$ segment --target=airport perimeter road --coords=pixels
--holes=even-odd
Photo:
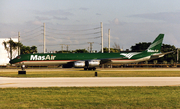
[[[71,78],[14,78],[4,77],[0,77],[0,88],[13,87],[103,87],[122,86],[180,86],[180,77],[86,77],[78,78],[75,77]]]

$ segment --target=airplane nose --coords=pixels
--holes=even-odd
[[[13,60],[10,60],[9,63],[12,64]]]

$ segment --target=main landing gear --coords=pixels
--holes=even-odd
[[[90,68],[84,68],[84,70],[94,70],[95,72],[96,68],[94,67]]]

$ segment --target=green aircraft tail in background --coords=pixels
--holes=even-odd
[[[164,36],[164,34],[159,34],[159,35],[148,48],[147,51],[148,52],[160,52],[161,51],[161,47]]]

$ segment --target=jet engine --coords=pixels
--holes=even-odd
[[[86,68],[84,67],[89,68],[94,68],[100,65],[100,60],[91,60],[87,61],[80,61],[74,62],[74,67],[82,68],[82,67]]]
[[[80,68],[85,67],[85,61],[76,61],[78,62],[74,62],[74,67],[76,67]]]
[[[91,67],[95,67],[100,65],[100,60],[89,60],[91,61],[87,61],[86,66]]]

